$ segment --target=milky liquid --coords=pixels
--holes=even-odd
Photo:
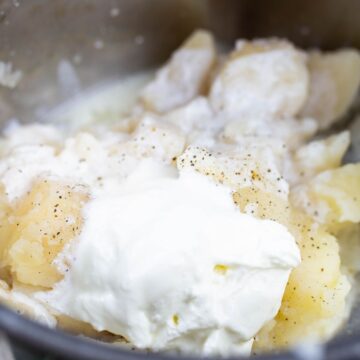
[[[104,124],[111,124],[127,116],[136,102],[139,92],[152,77],[152,72],[144,72],[116,80],[112,82],[101,85],[80,93],[70,100],[55,108],[47,114],[46,119],[47,123],[55,124],[66,128],[70,133],[90,125],[103,123]]]

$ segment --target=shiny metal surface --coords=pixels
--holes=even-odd
[[[11,349],[8,341],[6,337],[3,333],[0,332],[0,359],[5,360],[15,360],[13,353]]]
[[[319,47],[330,49],[346,46],[360,47],[360,0],[319,0],[315,1],[305,0],[298,1],[276,0],[62,0],[0,0],[0,61],[12,61],[14,67],[23,71],[23,79],[15,90],[0,88],[0,125],[13,116],[24,122],[42,119],[42,115],[49,109],[74,95],[73,91],[66,88],[59,81],[59,63],[71,64],[76,71],[78,78],[77,90],[81,91],[95,85],[163,62],[188,34],[198,26],[212,29],[220,42],[229,45],[238,37],[281,36],[286,37],[303,47]],[[343,340],[338,340],[332,345],[338,349],[336,358],[342,359],[360,355],[355,343],[360,343],[360,306],[353,311],[349,324],[340,336]],[[47,344],[31,336],[31,325],[25,325],[30,334],[24,334],[24,323],[2,309],[1,327],[19,341],[38,348],[45,348]],[[47,350],[60,352],[61,345],[56,343],[56,335],[49,335]],[[69,346],[75,347],[76,342],[67,342],[60,336],[58,341],[64,341]],[[34,326],[34,334],[41,334]],[[79,350],[85,345],[79,343]],[[125,355],[118,356],[123,359]]]
[[[92,0],[78,1],[9,0],[0,2],[0,60],[11,61],[15,67],[23,70],[24,76],[16,90],[1,89],[2,107],[0,111],[0,121],[15,115],[22,120],[35,118],[41,112],[73,95],[63,92],[57,80],[59,63],[64,60],[69,62],[75,67],[81,89],[86,88],[96,83],[105,81],[158,63],[164,60],[179,43],[198,25],[203,26],[205,3],[199,2],[195,7],[192,1],[161,1],[157,0],[145,1],[138,0],[124,1],[105,0],[101,1]]]

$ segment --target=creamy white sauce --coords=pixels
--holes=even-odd
[[[108,125],[118,121],[130,112],[136,101],[139,92],[152,76],[153,72],[149,71],[133,75],[113,82],[98,86],[90,90],[77,94],[72,100],[68,101],[54,109],[44,117],[48,123],[56,124],[60,128],[67,130],[67,132],[74,132],[90,125]]]
[[[113,186],[110,191],[102,190],[85,206],[84,213],[85,223],[80,236],[69,255],[71,267],[64,279],[52,292],[37,295],[60,312],[90,323],[99,331],[105,330],[122,335],[139,348],[145,348],[189,351],[200,354],[249,354],[253,337],[267,321],[271,320],[278,311],[290,271],[300,263],[300,254],[293,238],[284,226],[272,221],[260,220],[240,212],[233,202],[230,189],[215,184],[205,176],[189,171],[178,174],[174,168],[167,167],[151,160],[142,162],[126,180]]]

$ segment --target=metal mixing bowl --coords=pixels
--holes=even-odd
[[[301,47],[317,47],[332,49],[344,46],[360,47],[360,0],[301,0],[297,1],[277,0],[79,0],[0,0],[0,60],[11,61],[15,67],[24,71],[23,79],[15,90],[0,88],[0,120],[2,124],[9,119],[15,117],[22,121],[43,120],[47,110],[75,95],[65,89],[58,80],[58,64],[64,60],[70,62],[76,70],[81,90],[160,64],[195,28],[201,27],[211,29],[221,43],[231,45],[236,37],[248,38],[270,36],[287,37]],[[21,360],[25,352],[36,354],[47,353],[59,358],[96,360],[119,359],[142,359],[146,356],[154,359],[169,358],[156,354],[146,355],[119,349],[42,327],[0,306],[0,329],[21,352]],[[351,359],[360,358],[360,307],[355,305],[348,325],[337,337],[325,346],[326,359]],[[264,356],[273,359],[300,358],[305,355],[296,350],[285,353]],[[6,355],[0,351],[1,360],[6,360]]]

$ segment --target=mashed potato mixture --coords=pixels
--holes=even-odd
[[[341,245],[351,244],[358,252],[360,233],[360,164],[342,162],[351,142],[350,131],[344,131],[328,136],[318,136],[343,117],[355,99],[360,81],[360,55],[355,49],[345,49],[333,52],[305,51],[282,39],[239,40],[229,54],[218,54],[212,34],[198,30],[173,54],[169,60],[138,93],[136,102],[126,115],[102,114],[102,121],[84,121],[79,114],[72,126],[56,123],[21,125],[12,123],[4,130],[0,145],[0,301],[41,322],[114,343],[126,343],[138,349],[222,356],[251,353],[288,347],[307,340],[322,341],[332,336],[347,319],[353,276],[359,269],[355,262],[347,262],[340,258]],[[126,96],[116,99],[120,105]]]

